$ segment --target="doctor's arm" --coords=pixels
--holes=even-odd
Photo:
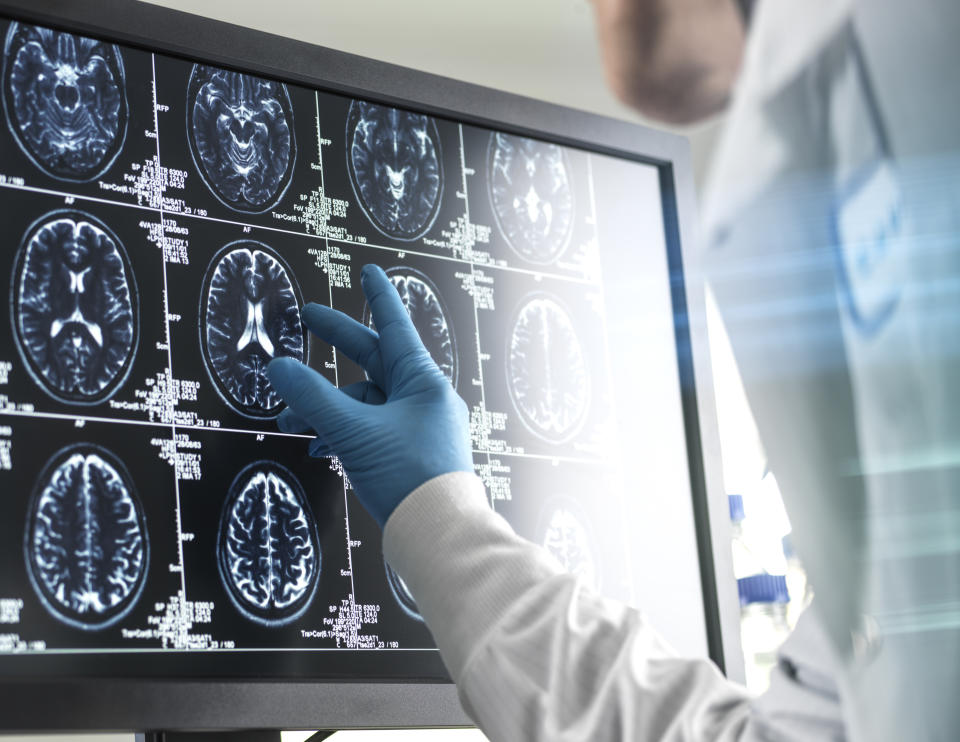
[[[360,501],[384,529],[384,552],[390,565],[403,577],[431,631],[468,712],[491,740],[757,740],[749,696],[743,688],[726,680],[709,660],[677,657],[637,610],[597,596],[564,572],[544,550],[518,537],[506,522],[489,507],[483,485],[473,472],[467,408],[425,350],[393,285],[380,268],[366,266],[360,278],[379,333],[330,308],[309,304],[302,316],[310,329],[365,369],[370,380],[339,390],[312,370],[290,359],[275,359],[269,369],[271,382],[289,405],[279,422],[286,431],[316,431],[311,454],[338,456]]]

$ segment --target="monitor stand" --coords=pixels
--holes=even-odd
[[[281,742],[281,732],[273,730],[253,730],[251,731],[217,732],[150,732],[136,735],[136,742]],[[323,730],[317,732],[306,740],[306,742],[320,742],[333,735],[334,731]]]

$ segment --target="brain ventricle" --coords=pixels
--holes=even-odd
[[[17,340],[35,378],[48,393],[60,400],[73,403],[100,402],[112,395],[124,379],[136,348],[138,325],[138,295],[125,247],[102,222],[83,212],[53,212],[26,235],[20,251],[14,289],[14,322]]]
[[[204,301],[203,333],[204,353],[211,376],[227,401],[242,414],[257,417],[270,417],[279,413],[283,401],[270,384],[266,374],[266,367],[273,358],[283,356],[305,361],[306,340],[299,313],[300,293],[291,272],[274,251],[261,243],[246,241],[228,245],[209,266]]]

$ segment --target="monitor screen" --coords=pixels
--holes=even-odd
[[[475,463],[493,510],[601,593],[641,606],[680,651],[706,655],[707,643],[679,377],[660,169],[655,166],[278,80],[22,22],[2,22],[2,122],[0,126],[0,279],[10,287],[0,347],[0,673],[178,677],[336,678],[444,680],[446,672],[409,589],[382,556],[380,530],[358,503],[337,460],[309,456],[310,436],[283,434],[275,422],[284,405],[264,374],[270,360],[284,355],[301,360],[340,386],[364,379],[363,372],[301,326],[299,308],[318,301],[372,325],[358,279],[364,263],[384,267],[436,363],[469,406]]]

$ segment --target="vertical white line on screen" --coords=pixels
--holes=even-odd
[[[475,263],[473,259],[473,250],[471,246],[469,261],[474,293],[473,302],[475,341],[477,360],[478,379],[480,384],[480,389],[482,413],[485,417],[488,414],[486,404],[482,354],[480,341],[479,314],[477,309]],[[470,216],[464,141],[463,134],[463,124],[458,124],[461,174],[462,181],[461,185],[465,207],[465,217],[468,231],[470,223]],[[491,454],[487,451],[485,455],[489,472],[491,468]],[[492,491],[489,495],[491,508],[495,511],[496,507]]]
[[[325,179],[322,154],[322,137],[320,123],[319,100],[319,94],[315,92],[316,117],[315,122],[317,133],[318,161],[321,183],[321,190],[323,194],[323,200],[327,199],[325,188]],[[329,253],[329,241],[327,235],[327,231],[325,228],[323,237],[328,256],[327,266],[328,288],[328,304],[333,309],[332,278],[330,274]],[[336,349],[331,346],[331,357],[335,379],[334,382],[339,388],[339,376],[338,371]]]
[[[163,203],[164,194],[163,179],[160,156],[159,111],[157,94],[156,55],[151,53],[154,135],[156,146],[156,160],[154,168],[155,186],[157,190],[160,224],[159,234],[163,282],[164,325],[167,356],[167,370],[166,377],[167,397],[164,403],[170,406],[167,412],[170,418],[172,441],[172,462],[174,473],[174,483],[177,549],[180,577],[180,597],[179,608],[181,619],[178,629],[178,642],[182,642],[185,638],[181,633],[185,634],[186,618],[186,583],[183,553],[182,520],[177,463],[177,440],[175,410],[175,402],[171,396],[174,386],[171,339],[166,244]]]
[[[351,628],[355,635],[351,637],[352,644],[356,644],[358,640],[358,634],[354,567],[352,557],[352,542],[350,530],[349,502],[346,473],[342,468],[342,461],[341,466],[344,500],[344,519],[346,544],[350,582],[350,611],[352,624]],[[321,189],[324,201],[328,198],[325,189],[325,181],[322,152],[322,135],[320,122],[319,99],[319,94],[315,92],[316,117],[315,122],[317,133],[318,161],[321,181]],[[324,233],[324,241],[327,253],[328,300],[330,308],[334,308],[332,289],[333,281],[329,259],[329,242],[325,228]],[[339,387],[339,374],[336,349],[331,347],[335,386]]]

